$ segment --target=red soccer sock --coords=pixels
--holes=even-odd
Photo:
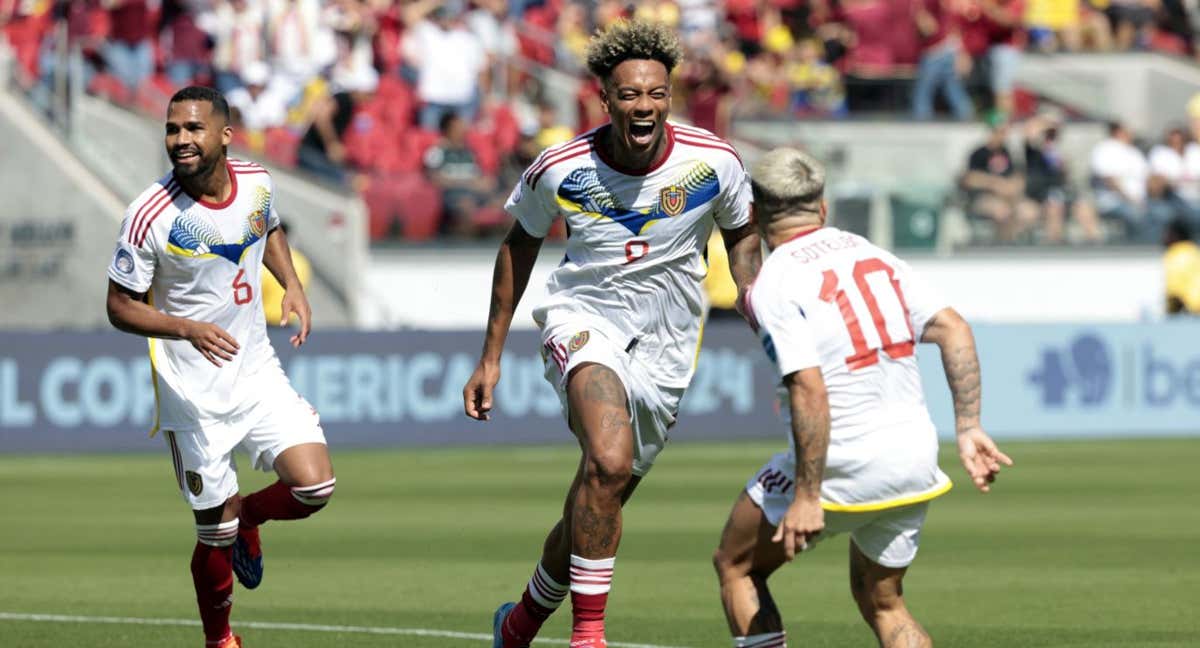
[[[501,629],[503,644],[506,648],[526,646],[531,642],[545,621],[559,607],[566,596],[568,588],[554,581],[539,562],[522,596],[521,600],[509,613]]]
[[[587,559],[571,554],[571,582],[570,586],[573,612],[572,646],[600,647],[604,646],[604,627],[605,610],[616,558],[598,559]]]
[[[215,646],[231,635],[229,621],[232,605],[233,580],[232,561],[232,546],[214,546],[201,542],[197,542],[192,558],[191,567],[200,615],[207,645]]]
[[[242,526],[256,527],[270,520],[292,520],[305,518],[322,509],[333,491],[335,479],[314,486],[291,488],[280,480],[243,498],[240,516]]]

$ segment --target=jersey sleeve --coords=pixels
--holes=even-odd
[[[915,272],[906,262],[896,259],[895,261],[898,272],[898,278],[908,311],[914,337],[919,341],[926,326],[936,313],[948,307],[948,303],[942,295],[922,277]]]
[[[538,238],[543,238],[547,235],[554,220],[558,215],[558,210],[548,193],[551,183],[546,178],[542,178],[537,187],[531,187],[524,176],[517,183],[506,202],[505,210],[512,215],[527,233]]]
[[[765,351],[778,368],[781,377],[808,368],[821,366],[812,327],[800,305],[785,296],[778,288],[781,284],[758,285],[753,288],[750,297],[753,318]]]
[[[127,211],[121,226],[115,251],[109,265],[107,274],[111,280],[128,289],[138,293],[145,293],[150,289],[156,267],[157,258],[153,246],[153,232],[148,233],[140,245],[136,245],[130,241],[129,230],[134,214],[132,208]]]
[[[268,215],[267,231],[271,231],[280,226],[281,222],[281,217],[277,208],[278,200],[277,190],[274,184],[273,178],[271,178],[268,185],[270,195],[270,199]]]
[[[717,199],[717,208],[714,215],[717,224],[720,228],[728,230],[739,228],[751,221],[750,211],[753,200],[749,175],[739,163],[730,164],[722,183],[722,190]]]

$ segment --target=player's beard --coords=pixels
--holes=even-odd
[[[193,147],[199,154],[188,162],[180,163],[172,158],[172,162],[175,176],[181,178],[202,178],[210,176],[217,166],[222,156],[220,150],[214,151],[209,154],[199,147]]]

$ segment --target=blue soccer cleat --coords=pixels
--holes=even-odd
[[[258,529],[241,527],[234,545],[232,560],[233,570],[239,581],[245,589],[254,589],[260,585],[264,574],[263,557]]]
[[[515,602],[507,602],[499,606],[494,614],[493,623],[493,648],[503,648],[502,627],[508,615],[515,606]]]

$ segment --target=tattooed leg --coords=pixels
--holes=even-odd
[[[570,642],[572,646],[598,648],[605,646],[605,613],[615,565],[615,557],[622,531],[621,508],[623,497],[634,483],[633,472],[634,449],[632,427],[624,385],[613,370],[600,364],[584,363],[572,371],[568,381],[568,400],[576,434],[583,452],[581,476],[570,516],[570,590],[573,622]]]
[[[851,590],[865,621],[869,624],[879,640],[881,648],[931,648],[933,644],[929,636],[908,610],[903,599],[902,580],[907,568],[889,568],[875,563],[865,556],[851,539],[850,544],[850,580]]]
[[[621,505],[623,497],[633,478],[633,436],[625,389],[616,373],[608,367],[597,364],[584,364],[572,372],[568,386],[569,403],[584,456],[579,486],[576,490],[570,522],[572,553],[584,558],[610,558],[616,553],[621,533]]]

